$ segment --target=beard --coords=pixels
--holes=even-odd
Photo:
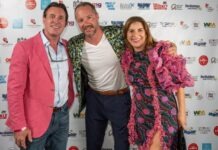
[[[93,36],[96,32],[96,30],[93,25],[87,25],[89,26],[85,26],[83,29],[85,36],[89,37],[89,38]]]

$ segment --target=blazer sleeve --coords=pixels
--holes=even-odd
[[[25,49],[21,43],[17,43],[19,44],[16,44],[13,51],[12,56],[9,72],[8,81],[7,83],[8,103],[9,117],[6,123],[13,131],[16,130],[20,129],[27,126],[25,117],[24,106],[24,92],[26,87],[28,70],[28,57],[26,53],[25,54]]]

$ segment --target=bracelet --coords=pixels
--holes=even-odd
[[[26,128],[27,127],[23,127],[23,128],[15,130],[13,131],[16,132],[20,132],[25,130]]]

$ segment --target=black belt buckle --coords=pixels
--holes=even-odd
[[[58,112],[62,110],[63,106],[59,107],[53,107],[53,113]]]

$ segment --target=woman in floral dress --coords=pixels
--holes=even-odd
[[[191,76],[187,71],[185,67],[185,59],[180,55],[175,56],[168,54],[167,50],[171,47],[170,42],[160,41],[155,41],[151,34],[148,26],[143,18],[134,16],[128,19],[125,24],[124,29],[124,37],[127,48],[124,53],[121,60],[122,67],[125,73],[125,77],[128,85],[132,86],[132,101],[130,119],[128,124],[129,134],[129,143],[138,145],[139,150],[176,150],[178,141],[178,130],[180,127],[185,128],[186,122],[186,116],[184,92],[184,87],[189,86],[193,86],[194,82]]]

